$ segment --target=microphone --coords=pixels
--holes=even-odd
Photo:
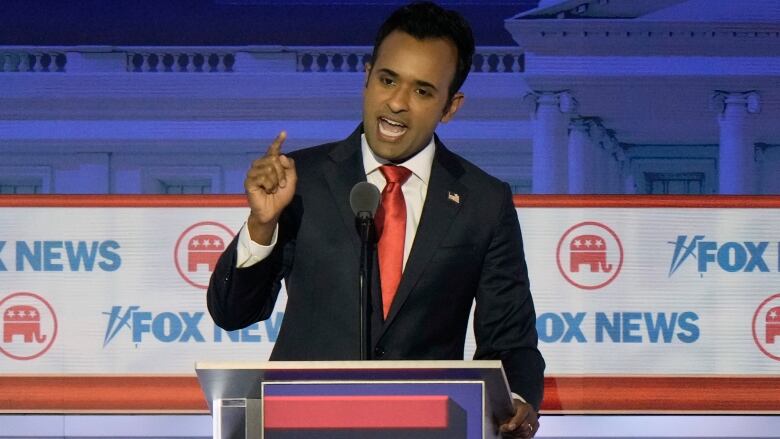
[[[358,281],[359,287],[359,329],[360,333],[359,342],[360,360],[369,360],[371,350],[370,317],[371,265],[373,258],[373,244],[372,239],[373,219],[380,202],[380,192],[376,186],[368,182],[363,181],[356,184],[350,192],[350,205],[356,217],[356,221],[361,239],[361,246]]]
[[[372,220],[375,213],[379,205],[380,199],[380,192],[376,186],[368,182],[363,181],[356,184],[352,189],[350,193],[350,205],[354,213],[359,220],[363,220],[367,219]]]

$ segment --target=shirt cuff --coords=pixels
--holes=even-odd
[[[271,243],[267,246],[256,243],[251,239],[246,222],[239,233],[237,247],[236,268],[246,268],[254,265],[268,257],[271,253],[276,245],[278,232],[278,223],[275,227],[272,237]]]
[[[523,403],[527,403],[527,402],[524,398],[517,394],[513,392],[511,394],[513,400],[518,400],[522,402]]]

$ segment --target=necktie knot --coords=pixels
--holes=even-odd
[[[388,165],[383,165],[380,167],[380,171],[383,175],[388,183],[395,183],[403,185],[406,181],[412,174],[411,170],[402,166]]]

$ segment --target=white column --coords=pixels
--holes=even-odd
[[[608,141],[604,140],[598,149],[598,172],[595,179],[596,187],[596,193],[603,194],[608,193],[609,179],[609,171],[610,173],[609,162],[610,156],[608,152]]]
[[[538,92],[533,94],[536,99],[536,108],[534,114],[533,156],[532,163],[532,191],[536,194],[568,193],[568,161],[567,154],[569,113],[573,112],[576,106],[576,101],[567,91],[563,92]]]
[[[620,170],[619,155],[622,150],[619,143],[615,137],[611,136],[606,146],[605,151],[606,155],[607,171],[605,177],[605,187],[603,193],[611,194],[620,193],[622,189],[622,186],[620,178]]]
[[[628,168],[628,162],[625,151],[618,143],[618,147],[614,155],[616,166],[616,173],[614,177],[614,188],[613,193],[620,194],[631,194],[635,193],[633,187],[633,178],[632,176],[631,187],[627,186]]]
[[[766,153],[767,144],[763,143],[758,143],[755,145],[756,161],[756,189],[755,194],[771,194],[775,192],[771,190],[767,190],[768,186],[772,186],[776,178],[771,175],[767,175],[765,167],[766,159],[765,155]],[[768,176],[769,181],[766,180]]]
[[[724,194],[748,194],[755,193],[757,168],[755,158],[755,148],[752,129],[749,124],[748,114],[754,114],[760,112],[760,97],[757,92],[730,93],[717,91],[712,98],[720,111],[718,119],[720,127],[719,169],[719,193]]]
[[[571,194],[583,194],[592,193],[593,161],[593,150],[590,135],[590,128],[593,123],[590,119],[584,118],[576,118],[571,121],[569,125],[568,152],[568,179],[569,183],[568,192]]]
[[[620,193],[621,188],[620,179],[620,169],[617,157],[619,146],[613,146],[609,152],[608,150],[608,168],[609,170],[607,178],[607,188],[606,193],[613,194]]]
[[[632,159],[637,153],[630,147],[625,149],[621,148],[620,164],[621,162],[622,192],[624,194],[636,194],[641,193],[639,186],[640,182],[637,178],[637,171],[636,166]]]
[[[605,192],[607,186],[605,176],[608,171],[607,161],[608,156],[605,150],[608,146],[610,139],[608,131],[601,123],[595,123],[591,128],[592,149],[591,156],[591,163],[592,173],[590,177],[590,183],[591,193],[600,194]]]

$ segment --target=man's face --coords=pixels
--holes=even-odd
[[[456,70],[457,60],[457,48],[450,40],[441,38],[418,40],[403,31],[394,31],[388,35],[380,45],[374,64],[367,66],[363,113],[364,130],[368,143],[375,154],[387,160],[400,162],[415,154],[428,144],[438,123],[450,121],[463,102],[463,94],[457,93],[450,101],[448,91]]]

